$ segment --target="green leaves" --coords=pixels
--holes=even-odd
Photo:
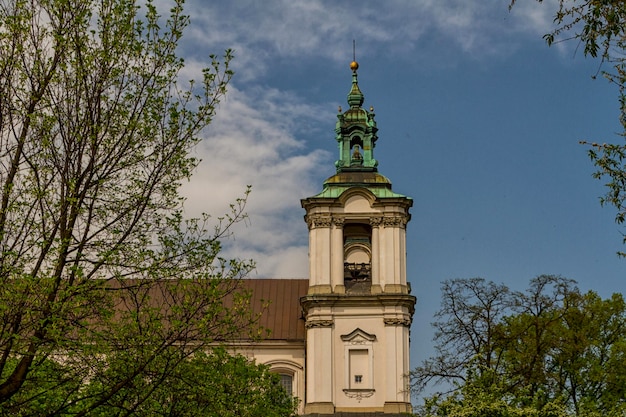
[[[620,293],[604,300],[593,292],[581,293],[571,280],[552,276],[541,276],[532,280],[525,292],[514,292],[503,286],[477,279],[446,281],[443,286],[442,308],[437,315],[437,356],[426,361],[411,373],[416,388],[421,389],[431,381],[452,383],[456,387],[448,397],[437,396],[426,401],[422,415],[485,415],[562,416],[617,415],[624,410],[623,398],[626,394],[625,362],[626,330],[626,303]]]
[[[184,14],[182,0],[175,0],[167,13],[151,0],[140,5],[132,0],[44,0],[40,1],[0,0],[0,412],[15,415],[127,415],[150,409],[151,395],[163,395],[187,377],[184,366],[200,366],[191,359],[220,343],[246,333],[258,334],[258,312],[250,311],[249,294],[239,291],[238,281],[254,267],[253,262],[220,258],[220,239],[229,235],[231,226],[244,219],[246,195],[232,206],[232,211],[211,225],[208,218],[184,219],[179,184],[189,177],[198,161],[189,155],[200,139],[200,132],[209,124],[233,74],[229,66],[232,53],[210,57],[197,83],[178,80],[184,62],[175,52],[190,18]],[[270,379],[252,372],[242,376],[259,376],[259,384]],[[254,381],[239,379],[238,383],[256,386]]]
[[[552,401],[539,407],[536,406],[537,399],[524,394],[516,398],[507,393],[504,387],[500,385],[497,381],[487,382],[481,379],[470,378],[467,382],[458,388],[454,393],[447,397],[435,396],[426,400],[424,406],[420,407],[417,415],[424,417],[554,417],[568,417],[565,406],[558,401]],[[484,375],[484,371],[479,373]]]
[[[261,415],[271,417],[293,416],[296,402],[280,385],[278,375],[270,373],[267,367],[256,365],[242,355],[232,355],[219,348],[208,353],[200,352],[184,362],[177,370],[176,377],[166,384],[167,388],[156,393],[148,407],[143,407],[138,415],[160,415],[234,417],[253,417]]]
[[[152,416],[227,417],[286,417],[294,415],[297,402],[280,385],[278,375],[270,373],[267,367],[258,365],[241,355],[228,353],[220,347],[198,352],[191,356],[183,356],[173,346],[166,355],[162,355],[144,367],[143,372],[132,377],[127,384],[118,385],[119,378],[127,378],[126,367],[136,359],[131,351],[121,351],[102,362],[93,362],[93,374],[84,374],[82,379],[77,379],[72,362],[65,363],[47,359],[40,363],[20,392],[6,404],[2,415],[9,411],[14,416],[69,415],[81,415],[84,410],[90,410],[88,415],[106,417],[115,415]],[[7,368],[8,373],[17,363],[12,360]],[[120,388],[113,393],[109,392],[114,385]],[[168,369],[168,373],[164,374],[163,369]]]

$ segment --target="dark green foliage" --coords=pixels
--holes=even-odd
[[[507,287],[477,279],[463,279],[447,281],[443,284],[443,302],[435,324],[438,355],[422,363],[412,374],[414,388],[419,391],[432,382],[446,382],[453,386],[450,396],[438,396],[427,400],[423,415],[489,415],[491,409],[498,415],[570,415],[574,416],[621,415],[626,411],[626,362],[626,304],[620,293],[603,300],[593,291],[581,293],[573,281],[553,276],[541,276],[532,280],[529,288],[524,292],[511,291]],[[472,409],[480,410],[475,414],[456,414],[458,409]]]
[[[7,416],[41,416],[50,415],[52,410],[56,410],[64,408],[78,392],[81,387],[83,381],[77,378],[74,373],[67,369],[58,362],[50,359],[43,359],[35,365],[27,380],[16,395],[11,398],[10,402],[0,407],[0,415]],[[17,364],[17,360],[10,359],[5,367],[2,377],[4,379],[13,372]]]
[[[200,352],[179,366],[174,377],[164,383],[151,398],[150,403],[144,403],[137,415],[153,416],[169,416],[246,417],[265,416],[270,417],[288,417],[293,415],[297,402],[280,384],[280,379],[278,375],[270,373],[267,367],[253,364],[250,360],[241,355],[229,355],[222,349],[216,349],[210,354]]]
[[[38,416],[47,415],[70,416],[79,414],[86,409],[91,410],[88,415],[106,417],[130,415],[134,416],[221,417],[288,417],[293,415],[298,401],[285,391],[279,382],[279,376],[270,372],[266,366],[255,364],[240,354],[230,354],[220,347],[207,353],[203,351],[181,360],[169,375],[165,376],[157,368],[169,365],[160,361],[153,363],[149,370],[131,384],[127,384],[101,404],[102,393],[109,391],[111,382],[132,359],[128,354],[109,359],[106,371],[80,381],[75,380],[73,372],[67,366],[48,359],[32,373],[31,378],[3,409],[2,415],[21,416]],[[65,374],[69,379],[60,384],[58,378]]]
[[[231,78],[229,50],[221,60],[209,55],[207,67],[197,74],[198,83],[178,79],[184,61],[176,55],[177,46],[190,19],[183,13],[183,0],[173,0],[163,19],[154,1],[113,0],[0,0],[0,413],[7,415],[133,415],[154,403],[153,395],[165,396],[167,386],[176,387],[178,375],[211,347],[234,338],[259,336],[257,313],[250,311],[249,295],[239,290],[239,281],[254,267],[253,262],[220,258],[220,240],[229,235],[231,226],[244,218],[245,197],[232,205],[232,212],[221,218],[183,219],[183,200],[178,190],[199,162],[190,155],[211,120]],[[244,379],[223,381],[244,385],[256,382]]]

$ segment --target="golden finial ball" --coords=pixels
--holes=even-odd
[[[356,61],[352,61],[350,64],[350,68],[352,71],[356,71],[359,67],[359,65]]]

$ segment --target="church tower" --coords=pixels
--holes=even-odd
[[[347,98],[349,108],[344,113],[340,107],[335,131],[339,153],[335,174],[325,181],[321,193],[301,201],[309,231],[309,257],[310,269],[308,294],[301,299],[306,331],[306,392],[304,402],[304,414],[315,416],[365,414],[394,416],[412,411],[408,389],[409,355],[409,330],[416,300],[410,292],[406,274],[406,230],[412,199],[392,191],[391,182],[378,172],[378,162],[373,155],[378,137],[374,109],[363,110],[364,97],[359,88],[357,76],[358,63],[351,62],[352,86]]]

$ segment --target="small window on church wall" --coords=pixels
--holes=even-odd
[[[369,351],[366,349],[349,349],[349,371],[351,375],[350,379],[351,383],[350,388],[356,389],[359,388],[369,388],[370,383],[369,378],[370,371],[369,368],[370,361],[369,360]]]
[[[293,395],[293,376],[288,374],[280,374],[280,383],[281,385],[289,395]]]

